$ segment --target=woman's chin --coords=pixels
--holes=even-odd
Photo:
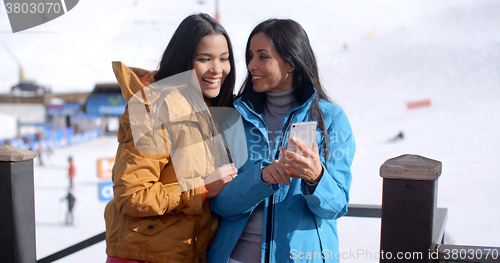
[[[265,92],[266,92],[266,89],[261,87],[257,87],[255,86],[254,85],[253,90],[258,93]]]
[[[205,98],[214,98],[218,96],[220,91],[220,89],[209,89],[205,90],[202,90],[202,93]]]

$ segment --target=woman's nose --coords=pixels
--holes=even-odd
[[[217,62],[214,62],[212,65],[212,66],[209,71],[216,74],[221,73],[223,70],[221,64]]]
[[[252,58],[249,62],[249,64],[247,66],[248,71],[250,71],[250,72],[257,69],[257,64],[256,64],[254,59]]]

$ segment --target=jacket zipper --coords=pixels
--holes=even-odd
[[[274,235],[274,229],[273,225],[274,221],[274,199],[275,194],[269,197],[266,229],[266,239],[265,258],[264,262],[271,263],[272,250],[273,248],[271,242],[272,238]],[[282,129],[281,132],[280,143],[279,141],[278,147],[282,145],[284,137],[289,125],[295,114],[295,112],[290,115]],[[278,159],[279,155],[279,150],[277,150],[274,159]]]

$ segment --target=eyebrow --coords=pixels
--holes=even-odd
[[[210,53],[198,53],[194,55],[196,56],[201,55],[208,56],[212,56],[212,54]],[[229,51],[227,51],[223,53],[220,55],[224,55],[229,54]]]
[[[271,52],[265,49],[258,49],[257,52],[260,52],[265,51],[269,53]]]

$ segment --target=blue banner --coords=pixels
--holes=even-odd
[[[113,182],[101,182],[98,189],[99,191],[99,200],[105,202],[107,202],[113,199],[114,198],[113,191]]]

